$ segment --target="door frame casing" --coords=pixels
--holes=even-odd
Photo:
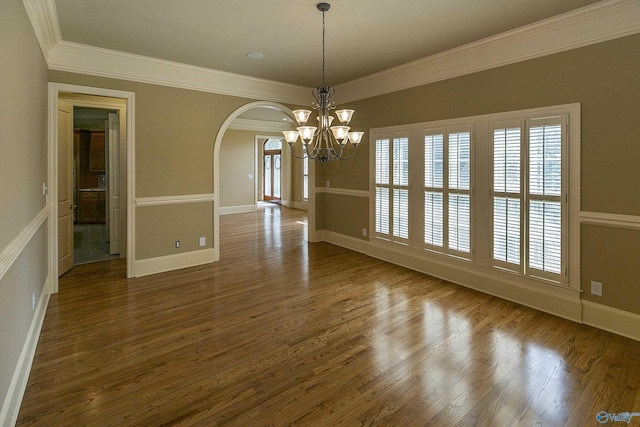
[[[284,199],[283,194],[283,178],[284,164],[283,157],[284,157],[282,149],[272,150],[266,150],[262,149],[262,185],[263,197],[264,201],[270,201],[277,200],[280,202]],[[279,176],[280,192],[280,197],[276,197],[272,194],[273,195],[267,196],[266,193],[266,181],[265,156],[269,155],[274,156],[274,154],[280,155],[280,172]],[[271,159],[272,166],[271,173],[271,189],[273,194],[274,186],[273,176],[275,173],[275,159],[273,156]],[[271,198],[267,200],[267,197]]]
[[[68,271],[73,267],[74,259],[74,240],[73,235],[74,213],[74,204],[75,200],[74,193],[73,173],[74,151],[74,113],[73,104],[63,99],[58,99],[57,106],[57,117],[56,115],[58,138],[58,146],[56,151],[58,166],[58,172],[63,172],[63,181],[65,188],[60,185],[60,174],[56,174],[57,180],[57,198],[56,202],[57,214],[56,227],[59,233],[61,227],[67,230],[67,237],[57,241],[62,244],[63,248],[62,254],[60,251],[60,244],[56,245],[58,252],[58,260],[57,264],[58,268],[58,276]],[[66,113],[69,117],[64,123],[65,130],[60,128],[61,113]],[[66,171],[61,170],[59,163],[61,161],[67,165]],[[63,140],[62,144],[60,138],[60,132],[63,132]],[[62,196],[62,201],[60,195],[68,193],[66,197]],[[64,205],[61,209],[60,203]],[[68,209],[65,207],[68,203]]]
[[[126,150],[121,150],[126,147],[126,127],[127,119],[126,115],[127,107],[121,102],[113,102],[113,100],[125,101],[121,98],[108,97],[65,92],[58,95],[59,99],[71,103],[73,107],[86,107],[106,110],[117,111],[119,123],[124,123],[123,127],[119,125],[118,138],[118,143],[120,146],[118,149],[118,161],[122,164],[126,164],[126,160],[122,158],[126,155]],[[120,228],[120,242],[126,242],[126,229]],[[113,148],[110,142],[105,148],[105,159],[111,159],[111,156],[107,153]],[[122,181],[119,186],[119,193],[126,194],[122,185],[126,186],[126,182]],[[126,248],[123,246],[120,252],[120,258],[126,258]],[[107,197],[106,202],[106,217],[108,222],[110,212],[108,210],[109,203]],[[110,195],[113,186],[107,185],[107,195]],[[121,214],[120,223],[126,223]],[[121,178],[124,172],[120,171]],[[119,209],[123,209],[122,204]],[[106,163],[112,162],[110,160]],[[110,172],[109,176],[111,180]]]
[[[291,157],[289,147],[284,140],[284,136],[282,137],[272,135],[260,134],[256,134],[254,140],[255,144],[256,186],[256,206],[258,201],[264,201],[263,186],[263,166],[262,162],[263,152],[263,144],[268,139],[280,139],[282,143],[281,150],[282,154],[281,199],[281,205],[287,207],[291,206],[291,180],[293,177],[291,173]]]
[[[105,123],[105,129],[108,136],[105,157],[107,160],[108,181],[106,187],[106,221],[109,239],[109,255],[119,254],[121,258],[126,256],[126,250],[120,249],[123,242],[123,234],[126,242],[126,232],[122,227],[122,209],[120,205],[122,201],[122,174],[120,171],[122,154],[121,149],[123,142],[126,148],[126,141],[121,141],[121,135],[123,131],[120,125],[120,117],[122,114],[122,110],[118,110],[118,114],[114,113],[108,113],[108,119]],[[117,187],[117,203],[118,215],[112,215],[116,203],[113,203],[116,196],[114,196]],[[115,133],[112,126],[115,122]],[[117,182],[117,186],[113,184]]]
[[[58,100],[61,93],[69,93],[126,99],[126,170],[127,246],[126,250],[127,258],[127,277],[133,277],[134,256],[135,252],[135,213],[133,207],[135,188],[135,93],[117,90],[50,82],[48,86],[48,154],[47,158],[48,174],[48,185],[47,202],[50,208],[48,225],[49,229],[48,248],[48,269],[50,293],[58,293],[58,231],[57,226],[58,204],[58,184],[57,180],[58,168],[58,134],[57,111]]]

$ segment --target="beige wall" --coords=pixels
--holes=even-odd
[[[303,167],[302,160],[292,157],[291,162],[291,172],[292,178],[291,195],[291,199],[292,203],[301,208],[306,209],[308,204],[303,199],[303,184],[302,175]]]
[[[49,80],[54,82],[135,92],[135,152],[136,162],[135,197],[169,196],[213,193],[213,152],[215,139],[222,123],[238,108],[255,100],[120,80],[55,71],[49,71]],[[202,213],[198,204],[177,204],[168,211],[154,205],[136,209],[136,260],[145,259],[189,251],[188,245],[176,250],[174,240],[191,241],[193,237],[188,231],[191,226],[187,219]],[[242,187],[241,194],[236,194],[238,182],[248,182],[248,163],[235,163],[247,155],[255,135],[270,135],[274,133],[227,130],[220,148],[220,206],[236,206],[253,203],[249,191],[249,185]],[[212,215],[199,221],[200,227],[196,234],[200,236],[214,235]],[[151,229],[142,221],[153,217],[157,223],[162,212],[171,214],[163,223],[162,228]],[[224,143],[230,139],[244,139],[247,145],[232,147],[230,143]],[[212,239],[207,239],[206,249],[212,247]],[[224,160],[228,154],[235,160],[228,162]],[[163,241],[159,246],[148,243]]]
[[[220,193],[219,198],[221,207],[244,206],[256,204],[256,196],[257,175],[255,131],[226,130],[220,149]]]
[[[0,210],[2,217],[0,224],[0,248],[5,248],[45,205],[45,198],[42,194],[42,183],[47,181],[46,133],[47,77],[46,66],[21,1],[10,0],[2,2],[0,20],[0,91],[4,100],[0,105]]]
[[[581,242],[582,287],[584,299],[634,313],[640,314],[640,231],[590,225],[582,225]],[[603,283],[603,293],[602,297],[590,295],[590,284],[591,280]]]
[[[54,82],[135,92],[135,156],[136,160],[135,197],[170,196],[213,193],[213,152],[215,139],[224,120],[239,107],[253,101],[248,99],[113,79],[50,71],[49,78]],[[147,206],[136,209],[136,260],[144,259],[201,249],[193,239],[202,236],[213,236],[213,215],[203,215],[204,210],[211,209],[211,203],[184,203],[168,208],[164,206]],[[174,247],[175,239],[185,243],[179,250]],[[213,239],[208,237],[206,248],[212,248]],[[197,218],[197,230],[192,228]],[[159,227],[148,227],[149,222]],[[221,178],[221,189],[225,185]]]
[[[21,0],[3,0],[0,4],[0,93],[4,97],[0,107],[0,253],[7,249],[13,240],[22,234],[28,225],[45,207],[45,198],[42,194],[42,183],[47,181],[47,72],[45,63]],[[40,298],[47,275],[47,225],[46,221],[26,245],[12,265],[0,264],[0,270],[8,268],[0,280],[0,404],[4,402],[34,315],[31,303],[33,294]],[[8,262],[0,257],[0,263]]]
[[[254,100],[141,83],[54,71],[49,71],[49,79],[54,82],[135,92],[136,197],[162,196],[211,193],[213,189],[213,151],[215,139],[222,123],[237,108]]]
[[[366,129],[562,104],[579,102],[582,106],[581,129],[581,210],[586,211],[640,216],[640,77],[640,34],[619,39],[390,94],[342,105],[356,110],[352,123],[353,128]],[[640,271],[633,267],[639,258],[638,231],[583,226],[582,236],[581,281],[585,299],[640,314]],[[323,166],[318,173],[319,186],[328,178],[333,186],[368,191],[368,133],[356,160]],[[332,231],[355,237],[361,235],[360,224],[347,225],[329,220],[343,214],[343,204],[336,202],[317,210],[318,222]],[[590,280],[603,281],[605,295],[610,288],[609,296],[593,297],[589,294]],[[368,215],[367,205],[353,202],[351,216],[360,218]],[[603,248],[616,263],[603,262],[602,252]]]
[[[354,197],[337,194],[321,193],[316,196],[316,215],[319,220],[316,226],[316,230],[328,230],[352,237],[363,239],[362,229],[366,228],[368,234],[369,223],[368,214],[368,199],[361,197]],[[362,212],[367,212],[364,216]]]
[[[147,259],[157,257],[177,254],[204,249],[211,248],[213,241],[213,231],[211,226],[213,215],[213,202],[201,202],[197,203],[138,207],[136,211],[137,236],[136,243],[136,260]],[[199,237],[206,237],[206,247],[199,247]],[[180,241],[180,248],[175,248],[175,241]]]

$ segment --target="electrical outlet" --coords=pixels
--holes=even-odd
[[[326,188],[330,188],[330,181],[328,180],[326,180],[325,185]]]
[[[180,248],[180,241],[178,240],[176,241],[175,242],[175,248]]]
[[[367,228],[363,228],[362,231],[362,235],[363,237],[367,237]]]
[[[200,237],[199,240],[199,246],[202,247],[206,245],[206,237]]]
[[[34,291],[32,294],[32,310],[35,310],[36,300],[36,295]]]
[[[594,281],[591,281],[591,294],[593,295],[602,296],[602,283]]]

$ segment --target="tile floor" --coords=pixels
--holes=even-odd
[[[74,224],[74,265],[105,260],[119,257],[119,255],[110,255],[108,238],[105,224]]]

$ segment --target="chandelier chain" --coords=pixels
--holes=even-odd
[[[322,29],[322,83],[323,87],[326,87],[325,78],[325,13],[323,10],[322,15],[323,20]]]

